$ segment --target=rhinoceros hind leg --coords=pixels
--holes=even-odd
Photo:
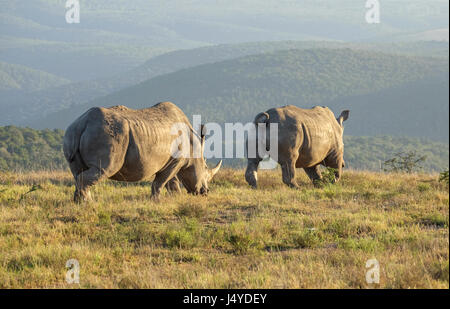
[[[89,188],[97,183],[101,179],[104,177],[104,173],[97,168],[92,167],[80,173],[76,177],[76,189],[74,195],[74,201],[78,203],[91,200],[91,195],[89,191]]]
[[[299,187],[295,180],[295,164],[296,160],[291,160],[287,161],[284,161],[280,163],[282,170],[282,179],[285,184],[292,188],[299,188]]]
[[[180,183],[177,177],[175,177],[171,179],[166,183],[166,190],[170,193],[180,193],[181,191]]]
[[[304,169],[306,173],[315,186],[320,186],[322,177],[320,171],[320,167],[321,166],[317,165],[316,166],[305,168]]]
[[[245,178],[247,182],[253,189],[257,189],[257,176],[258,166],[261,160],[262,159],[256,158],[249,158],[248,161],[247,167],[245,173]]]

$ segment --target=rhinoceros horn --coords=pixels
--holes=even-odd
[[[215,167],[209,171],[209,180],[210,180],[216,175],[220,168],[222,164],[222,160],[220,160],[220,162],[215,166],[217,167]]]
[[[204,154],[205,140],[205,131],[206,129],[204,124],[201,124],[200,129],[201,147],[201,151],[202,155]],[[222,164],[222,160],[220,160],[220,162],[212,169],[208,171],[209,173],[208,181],[212,179],[219,170]]]

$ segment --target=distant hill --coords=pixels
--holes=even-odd
[[[63,130],[37,130],[12,126],[0,127],[0,171],[16,171],[62,169],[68,169],[62,150],[62,142],[64,134]],[[424,171],[441,171],[448,168],[449,149],[448,144],[415,138],[383,136],[371,137],[364,137],[344,136],[346,164],[348,168],[379,171],[381,163],[392,158],[397,152],[413,150],[428,157],[424,163]],[[240,168],[246,165],[245,159],[226,159],[224,162],[225,166]]]
[[[172,101],[182,108],[188,115],[201,114],[204,121],[226,122],[251,121],[256,113],[270,108],[289,104],[307,108],[317,105],[329,105],[336,113],[345,108],[354,110],[347,125],[348,133],[352,135],[362,134],[361,131],[368,135],[380,134],[418,136],[447,141],[448,115],[448,60],[392,55],[359,50],[343,49],[315,49],[311,50],[290,50],[243,57],[218,63],[203,65],[156,77],[137,85],[92,101],[87,104],[70,108],[49,116],[38,122],[50,127],[64,128],[79,115],[92,106],[100,106],[125,105],[132,108],[142,108],[151,106],[160,101]]]
[[[449,141],[449,83],[448,74],[426,78],[401,85],[387,88],[367,95],[361,95],[341,97],[325,104],[337,112],[345,106],[349,106],[351,110],[351,116],[348,122],[346,132],[352,135],[381,135],[386,134],[393,135],[423,137],[446,142]]]
[[[9,64],[4,62],[0,62],[0,91],[15,90],[20,90],[28,92],[32,91],[41,90],[47,88],[59,86],[70,83],[70,81],[61,77],[41,71],[29,68],[25,66],[14,64]]]
[[[2,119],[0,123],[6,122],[12,117],[20,118],[20,109],[17,108],[19,103],[19,98],[26,96],[32,99],[34,93],[53,87],[70,84],[69,80],[60,77],[46,72],[34,69],[21,65],[5,63],[0,61],[0,114]],[[33,113],[39,112],[39,107]],[[31,101],[27,106],[32,106]]]
[[[442,29],[437,29],[425,31],[413,34],[411,34],[403,36],[404,41],[405,40],[416,41],[432,41],[445,42],[449,42],[449,28],[440,28]]]
[[[243,56],[292,49],[331,48],[329,49],[342,48],[363,49],[387,52],[392,54],[430,56],[442,58],[448,58],[448,43],[427,42],[376,44],[302,41],[282,41],[278,42],[261,42],[225,45],[221,45],[185,50],[174,51],[152,58],[143,64],[124,73],[107,78],[74,83],[31,93],[25,92],[16,92],[12,95],[4,96],[3,102],[14,102],[7,109],[0,107],[3,117],[0,121],[0,125],[16,124],[43,127],[46,123],[40,124],[35,122],[36,113],[42,116],[75,105],[84,104],[96,98],[144,81],[157,76],[200,65],[238,58]],[[31,116],[31,121],[26,120]]]
[[[338,48],[349,44],[325,42],[281,41],[283,42],[264,42],[222,45],[169,52],[159,56],[152,57],[142,65],[133,68],[124,73],[107,78],[73,83],[66,85],[32,93],[24,92],[16,92],[8,96],[4,96],[3,101],[15,103],[8,105],[8,109],[0,107],[3,117],[0,121],[0,125],[17,124],[45,127],[47,123],[37,124],[35,117],[37,110],[41,116],[67,108],[73,105],[80,105],[96,98],[139,83],[154,77],[203,64],[212,63],[230,59],[238,58],[243,56],[288,49],[302,49],[318,47]],[[445,45],[439,46],[423,46],[415,49],[428,53],[439,54],[441,49],[446,49]],[[27,120],[29,116],[31,121]]]
[[[0,31],[0,42],[2,46],[0,49],[0,61],[23,65],[38,70],[48,72],[52,74],[60,76],[73,82],[103,78],[123,72],[142,63],[151,57],[158,55],[171,50],[170,48],[164,48],[124,44],[106,43],[100,44],[64,42],[57,41],[39,40],[27,38],[19,38],[8,36],[2,36]]]

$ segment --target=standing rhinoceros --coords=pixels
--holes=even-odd
[[[177,190],[179,180],[189,192],[195,194],[206,194],[208,190],[208,183],[220,168],[221,162],[212,170],[208,170],[203,154],[204,136],[200,137],[196,134],[184,113],[175,104],[168,102],[162,102],[150,108],[135,110],[122,106],[117,106],[109,108],[91,108],[69,126],[64,137],[64,153],[76,182],[76,188],[74,196],[75,201],[90,199],[89,187],[106,178],[122,181],[139,181],[155,176],[152,186],[152,197],[157,199],[161,190],[165,185],[168,189]],[[173,156],[174,140],[180,137],[173,133],[175,124],[183,124],[189,133],[188,143],[183,146],[189,148],[190,154],[195,145],[201,145],[201,154],[197,156]]]
[[[341,175],[344,164],[343,155],[344,151],[343,136],[343,122],[348,119],[349,114],[348,110],[343,111],[340,116],[336,119],[333,113],[329,108],[317,106],[311,109],[304,109],[293,106],[286,106],[282,107],[270,109],[266,112],[261,113],[256,116],[254,121],[255,125],[266,123],[267,132],[266,137],[266,145],[270,144],[269,138],[270,132],[270,123],[278,123],[278,162],[281,166],[282,170],[282,178],[284,183],[291,187],[298,187],[295,178],[295,168],[303,168],[311,180],[316,184],[321,177],[319,166],[320,164],[336,169],[335,176],[336,182]],[[257,174],[258,164],[262,159],[257,154],[256,158],[248,158],[248,165],[245,174],[246,181],[255,189],[257,185]]]

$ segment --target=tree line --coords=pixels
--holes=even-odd
[[[396,158],[398,153],[407,153],[412,151],[425,158],[420,164],[421,170],[427,172],[439,172],[448,169],[449,149],[448,144],[429,140],[424,138],[385,136],[367,137],[344,136],[345,150],[344,156],[347,168],[362,170],[382,171],[387,170],[389,160]],[[0,127],[0,171],[58,170],[68,168],[62,149],[64,131],[57,129],[51,130],[47,129],[41,130],[11,126]],[[243,168],[246,164],[245,159],[224,159],[225,166],[236,168]]]

